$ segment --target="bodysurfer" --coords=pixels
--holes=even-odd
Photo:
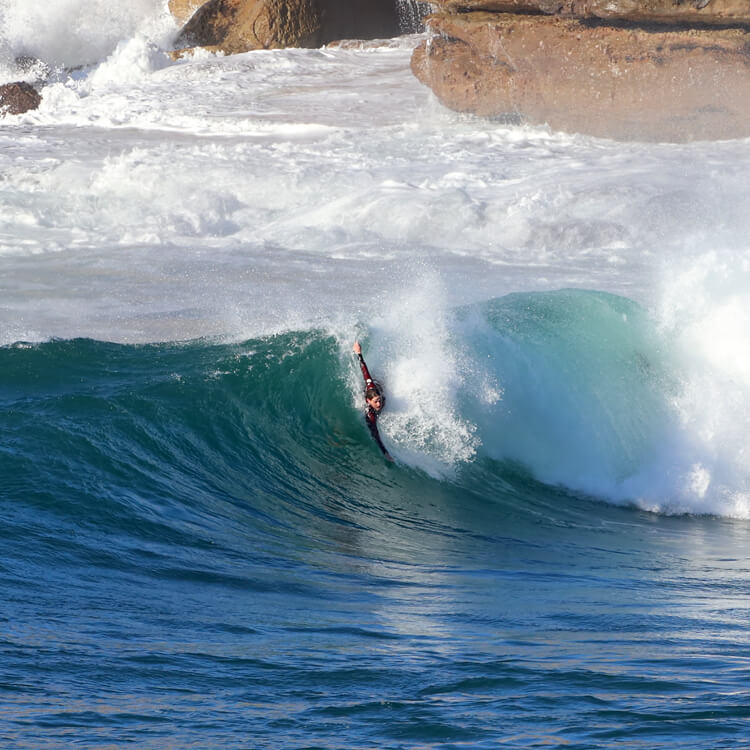
[[[365,420],[368,428],[372,436],[385,457],[389,461],[393,461],[393,459],[383,444],[377,426],[377,419],[385,404],[385,397],[379,384],[372,379],[369,372],[366,364],[361,352],[361,347],[358,341],[354,341],[353,350],[358,357],[362,373],[365,383],[365,400],[366,404],[365,415]]]

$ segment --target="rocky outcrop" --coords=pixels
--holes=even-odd
[[[34,87],[27,83],[23,82],[14,82],[0,86],[0,116],[7,114],[21,114],[30,110],[37,109],[41,102],[41,97]]]
[[[745,26],[726,20],[750,13],[750,2],[735,0],[580,0],[441,0],[444,11],[427,18],[432,36],[413,53],[412,69],[421,81],[432,88],[443,103],[456,110],[492,117],[508,117],[561,130],[619,139],[682,141],[750,136],[750,34]],[[691,18],[711,8],[716,12],[694,27],[664,21],[684,12],[680,19]],[[491,11],[470,10],[480,6]]]
[[[201,47],[227,54],[234,54],[251,50],[293,47],[315,47],[340,39],[363,39],[388,38],[399,34],[399,18],[395,0],[207,0],[170,0],[170,9],[177,19],[189,18],[174,44],[182,51],[186,48]],[[174,57],[182,55],[179,50]]]
[[[317,46],[321,28],[321,16],[315,0],[208,0],[193,15],[181,32],[176,42],[177,47],[203,47],[228,54],[234,54],[251,50],[291,47]]]

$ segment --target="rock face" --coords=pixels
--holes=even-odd
[[[291,47],[316,47],[335,40],[355,38],[359,39],[388,38],[399,34],[399,18],[395,0],[207,0],[170,0],[170,9],[177,19],[190,18],[176,40],[176,46],[181,48],[198,46],[230,54],[252,50]]]
[[[34,87],[27,83],[23,82],[15,82],[0,86],[0,116],[7,114],[20,114],[38,108],[41,102],[41,97]]]
[[[433,5],[440,6],[443,10],[453,12],[472,10],[480,10],[527,14],[538,13],[594,19],[594,18],[644,23],[731,25],[736,24],[750,24],[750,3],[746,0],[433,0]]]
[[[315,0],[207,0],[194,14],[181,32],[176,42],[179,47],[199,46],[230,55],[255,49],[268,49],[290,47],[317,46],[321,28],[321,16]]]
[[[750,136],[750,34],[745,26],[728,24],[728,19],[750,14],[750,2],[735,0],[532,0],[442,0],[444,11],[427,18],[433,36],[414,51],[412,69],[421,81],[432,88],[442,102],[453,109],[493,117],[511,117],[534,124],[547,124],[554,129],[626,140],[654,140],[680,142],[699,139],[720,139]],[[681,20],[714,9],[710,22],[707,15],[693,29]],[[613,13],[618,22],[590,19]],[[669,20],[682,13],[680,24]],[[466,10],[481,6],[491,11]]]
[[[198,8],[205,4],[206,0],[169,0],[168,6],[171,13],[180,24],[185,24],[192,16]]]

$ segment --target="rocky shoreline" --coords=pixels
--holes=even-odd
[[[548,126],[554,130],[625,140],[682,142],[750,137],[750,0],[432,0],[427,23],[429,34],[412,54],[412,70],[420,81],[431,88],[442,103],[455,110],[502,120]],[[395,37],[403,30],[396,0],[169,0],[169,9],[182,26],[170,55],[176,60],[198,47],[226,54],[286,47],[317,47],[347,39],[368,40]],[[39,106],[40,96],[30,85],[17,82],[0,87],[0,114],[17,114]],[[423,12],[426,4],[412,0]]]
[[[426,19],[431,36],[414,51],[411,65],[416,76],[434,91],[442,103],[455,110],[484,116],[547,125],[553,129],[617,139],[678,142],[750,137],[750,3],[745,0],[435,0],[436,12]]]
[[[398,36],[404,29],[396,0],[169,0],[168,8],[181,27],[169,56],[176,60],[199,48],[222,54],[237,54],[253,50],[295,47],[319,47],[323,45],[352,39],[361,40],[386,39]],[[36,87],[20,80],[0,86],[0,116],[22,113],[38,107],[42,100],[38,90],[44,86],[43,80]],[[27,58],[16,60],[19,72],[24,72]],[[425,5],[417,0],[410,0],[415,7]],[[31,64],[40,62],[30,59]]]

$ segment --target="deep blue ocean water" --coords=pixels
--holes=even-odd
[[[78,339],[6,346],[0,350],[0,743],[7,747],[457,748],[726,748],[748,746],[750,523],[727,517],[646,511],[629,502],[540,480],[535,465],[555,465],[543,440],[529,448],[521,424],[551,434],[567,423],[574,443],[587,425],[604,446],[591,467],[592,482],[617,484],[663,440],[663,402],[674,388],[668,353],[635,304],[607,295],[562,292],[548,295],[514,295],[457,313],[456,330],[472,331],[467,348],[490,353],[504,396],[494,405],[479,406],[472,393],[458,393],[456,404],[477,426],[477,453],[440,474],[403,459],[392,466],[383,461],[364,425],[358,403],[358,374],[347,345],[323,330],[308,330],[235,343],[213,341],[128,345]],[[529,372],[548,393],[545,376],[568,378],[547,425],[537,422]],[[383,414],[384,439],[399,458],[399,435]],[[602,391],[631,395],[601,410]],[[502,439],[535,453],[509,456]],[[579,425],[565,415],[586,412]]]

